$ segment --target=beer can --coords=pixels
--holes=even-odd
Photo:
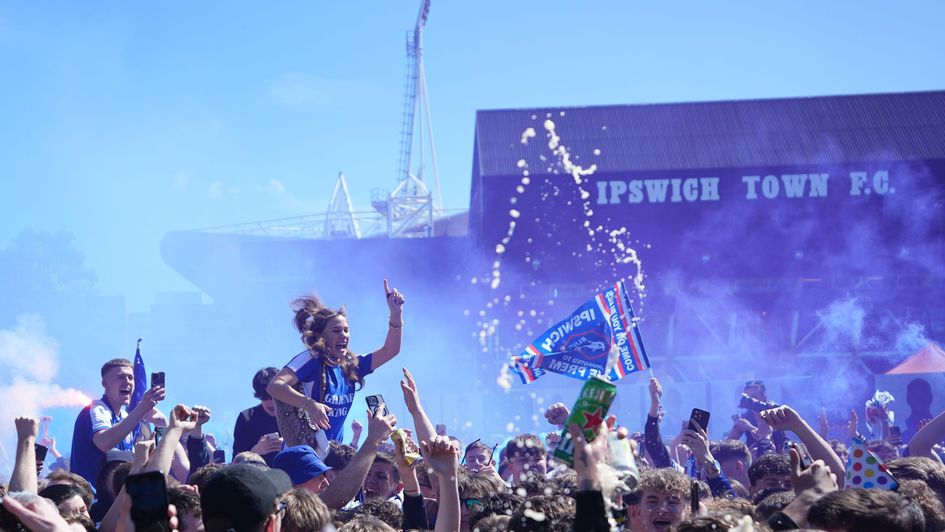
[[[587,379],[565,425],[553,454],[554,459],[569,465],[573,465],[574,442],[570,436],[568,428],[571,424],[575,424],[582,429],[586,442],[594,441],[599,425],[604,422],[610,406],[616,395],[616,385],[600,375]]]

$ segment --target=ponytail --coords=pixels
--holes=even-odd
[[[321,335],[329,322],[333,319],[340,316],[346,316],[346,310],[344,306],[336,310],[329,308],[315,295],[299,297],[293,300],[291,307],[294,312],[293,324],[300,334],[302,342],[306,346],[313,357],[323,357],[329,351]],[[349,349],[339,360],[339,366],[346,378],[355,384],[357,389],[363,388],[363,378],[358,373],[358,361],[356,355]]]

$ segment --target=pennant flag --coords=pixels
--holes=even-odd
[[[892,490],[898,487],[898,483],[890,473],[886,465],[868,448],[865,438],[860,435],[853,439],[846,471],[846,488],[874,488]]]
[[[137,342],[136,351],[133,363],[134,383],[134,390],[129,404],[128,411],[132,410],[141,400],[147,388],[147,374],[144,362],[140,352],[140,345],[142,340],[138,338]]]
[[[637,321],[630,305],[629,293],[625,281],[620,281],[576,309],[567,317],[542,334],[526,347],[522,354],[511,358],[509,366],[526,384],[535,380],[546,372],[553,372],[581,380],[586,380],[598,374],[604,375],[611,381],[615,381],[627,375],[650,367]]]

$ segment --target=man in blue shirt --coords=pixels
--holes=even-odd
[[[146,391],[138,405],[129,412],[125,409],[129,403],[135,387],[132,362],[125,359],[113,359],[103,365],[101,371],[104,394],[101,398],[94,401],[80,412],[75,423],[72,443],[71,460],[71,469],[91,483],[94,487],[99,473],[104,463],[105,453],[112,450],[133,451],[134,430],[151,412],[159,401],[165,397],[164,387],[156,386]]]

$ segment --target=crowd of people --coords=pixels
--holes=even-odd
[[[543,411],[553,438],[523,433],[504,443],[461,442],[425,414],[417,381],[406,368],[400,384],[409,420],[399,420],[381,403],[369,408],[366,428],[354,421],[346,444],[347,416],[367,375],[400,353],[405,297],[384,283],[390,315],[385,345],[363,356],[353,353],[344,309],[331,309],[312,297],[295,301],[295,324],[306,349],[280,368],[264,367],[251,380],[258,405],[239,413],[230,462],[225,464],[203,426],[213,417],[209,407],[177,405],[162,413],[163,386],[153,386],[131,407],[136,385],[130,360],[108,360],[101,368],[103,395],[77,415],[70,457],[64,458],[49,440],[38,442],[40,422],[27,416],[15,419],[17,442],[14,470],[8,484],[1,485],[0,531],[155,530],[260,532],[433,530],[438,531],[684,531],[713,530],[944,531],[945,527],[945,467],[941,458],[945,414],[909,422],[906,431],[896,431],[882,405],[865,412],[868,430],[852,412],[844,441],[829,438],[825,415],[812,425],[789,406],[769,402],[763,381],[746,382],[732,429],[725,439],[713,442],[695,418],[667,441],[663,435],[662,382],[650,378],[650,408],[645,417],[623,412],[574,425],[568,406],[557,402]],[[574,448],[570,465],[551,457],[563,438]],[[47,471],[37,456],[37,442],[50,449],[56,464]]]

